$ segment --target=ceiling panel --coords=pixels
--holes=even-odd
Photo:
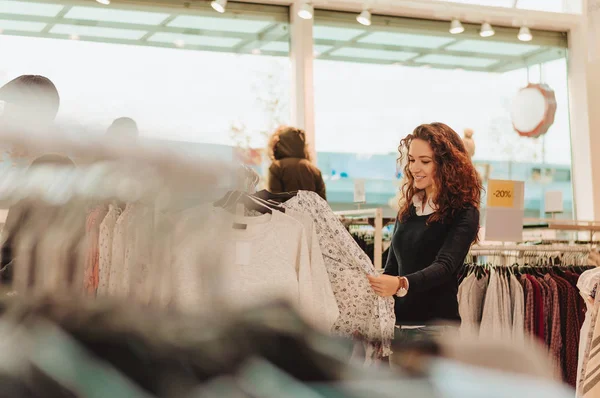
[[[449,50],[463,51],[468,52],[486,54],[509,55],[520,56],[540,50],[540,46],[525,44],[508,43],[479,40],[462,40],[445,47]]]
[[[386,61],[405,61],[419,55],[418,53],[401,52],[370,49],[348,48],[343,48],[333,51],[330,55],[336,56],[357,58],[362,59],[370,59]]]
[[[114,22],[134,24],[151,25],[157,25],[164,21],[171,14],[165,13],[113,9],[104,7],[91,7],[75,6],[66,13],[65,18],[76,19]]]
[[[207,30],[222,31],[244,33],[257,33],[270,26],[273,22],[267,21],[251,20],[227,18],[182,15],[177,17],[166,26],[173,27]]]
[[[97,27],[92,27],[76,25],[69,25],[59,24],[53,26],[49,33],[56,34],[60,34],[81,36],[94,37],[99,37],[115,39],[132,40],[140,40],[146,33],[146,31],[127,29],[120,29]]]
[[[148,40],[149,42],[172,43],[183,43],[186,45],[202,46],[231,48],[241,43],[242,39],[232,38],[216,37],[169,33],[167,32],[160,32],[152,35]]]
[[[401,46],[427,48],[436,48],[454,42],[454,38],[412,34],[384,32],[374,32],[359,40],[359,42],[364,43],[379,44]]]
[[[0,19],[0,30],[7,31],[37,32],[41,32],[46,26],[46,24],[37,22],[21,21],[17,21]]]
[[[271,42],[261,46],[261,50],[268,51],[282,52],[289,53],[290,49],[289,43],[287,42]]]
[[[315,25],[313,28],[313,37],[316,39],[320,39],[340,41],[345,41],[350,40],[356,37],[361,34],[365,33],[365,30],[360,29],[332,27],[326,26]]]
[[[42,16],[49,17],[55,17],[63,9],[64,5],[60,4],[45,3],[5,0],[0,0],[0,13],[20,15]]]
[[[463,57],[435,54],[429,54],[414,60],[415,63],[420,63],[432,65],[436,64],[441,65],[453,65],[467,67],[482,68],[486,68],[496,64],[498,60],[489,58],[471,57]]]

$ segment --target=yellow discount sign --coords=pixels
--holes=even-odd
[[[488,180],[487,197],[487,207],[497,207],[512,208],[514,207],[515,193],[515,181],[503,180]]]

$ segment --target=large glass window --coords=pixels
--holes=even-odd
[[[193,2],[187,7],[168,8],[120,2],[106,6],[90,1],[85,3],[39,3],[24,1],[0,0],[0,85],[22,74],[39,74],[50,78],[58,88],[61,99],[58,121],[78,124],[89,130],[105,130],[115,118],[126,116],[136,120],[142,136],[157,138],[182,149],[225,157],[239,154],[246,163],[260,164],[265,151],[250,148],[265,148],[266,136],[278,124],[289,120],[288,104],[290,81],[289,42],[289,11],[287,7],[265,6],[230,2],[225,13],[219,14],[211,8],[208,2]]]
[[[544,217],[544,190],[559,190],[563,192],[565,212],[562,217],[572,218],[573,210],[565,38],[560,34],[534,32],[534,40],[528,43],[519,42],[516,37],[517,30],[510,29],[487,40],[480,37],[475,26],[468,26],[462,35],[450,35],[446,23],[395,18],[374,17],[370,28],[357,24],[354,15],[319,10],[315,18],[314,37],[317,54],[315,60],[316,145],[319,166],[327,179],[328,198],[336,208],[352,208],[355,179],[366,179],[367,206],[383,206],[391,216],[395,211],[389,206],[398,190],[400,174],[396,164],[398,142],[421,123],[440,121],[449,125],[462,135],[465,128],[473,129],[476,151],[473,160],[484,178],[524,180],[526,184],[526,217]],[[555,90],[558,106],[555,122],[545,136],[537,139],[520,137],[513,129],[510,114],[510,104],[517,91],[531,82],[542,80]]]

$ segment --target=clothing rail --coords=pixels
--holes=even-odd
[[[355,217],[374,217],[375,222],[374,225],[375,232],[374,233],[374,265],[376,269],[382,269],[383,240],[383,210],[380,208],[372,208],[368,209],[360,209],[354,210],[336,211],[335,214],[341,217],[346,217],[350,218]]]
[[[482,252],[488,252],[491,254],[502,252],[573,252],[586,253],[590,251],[591,247],[587,245],[474,245],[469,252],[471,254],[485,254]]]

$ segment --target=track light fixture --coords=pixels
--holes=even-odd
[[[109,0],[95,0],[99,3],[103,5],[110,5],[111,1]]]
[[[519,31],[518,35],[518,39],[521,41],[526,41],[524,42],[531,41],[533,37],[531,32],[529,28],[524,26],[522,26]]]
[[[312,4],[308,3],[309,2],[304,2],[300,7],[297,13],[298,16],[303,19],[311,19],[313,18],[314,10]]]
[[[462,24],[458,19],[455,19],[451,21],[451,23],[449,31],[452,34],[459,34],[464,32],[465,30]]]
[[[482,37],[490,37],[494,35],[495,33],[494,29],[492,27],[488,22],[484,22],[481,26],[480,35]]]
[[[357,21],[361,24],[366,26],[370,26],[371,24],[371,14],[369,10],[363,10],[356,18]]]
[[[227,1],[228,0],[214,0],[212,1],[211,2],[211,7],[216,11],[220,13],[224,13],[226,9]]]

